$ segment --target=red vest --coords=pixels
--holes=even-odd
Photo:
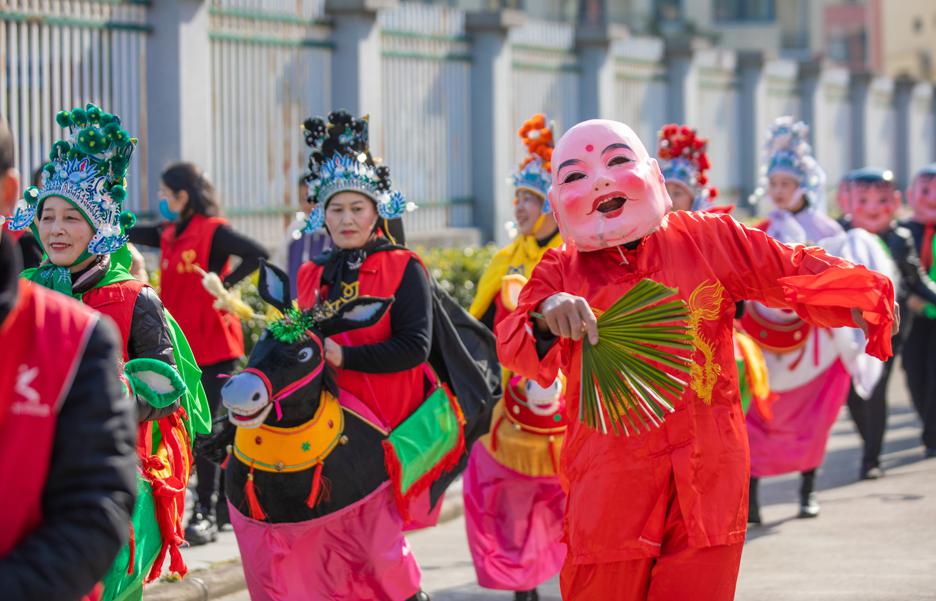
[[[425,374],[423,366],[419,366],[399,372],[377,374],[341,369],[336,370],[338,386],[358,397],[391,429],[401,422],[420,406],[425,397]],[[403,249],[377,252],[368,256],[359,270],[358,290],[352,297],[349,293],[348,301],[358,296],[389,297],[395,296],[410,258],[420,259],[415,253]],[[392,332],[390,310],[372,327],[349,331],[335,336],[335,341],[344,346],[356,346],[383,342],[391,338]],[[309,262],[301,267],[298,276],[298,301],[301,308],[306,309],[315,303],[317,290],[323,298],[328,298],[328,287],[321,285],[322,266]]]
[[[119,330],[123,344],[123,362],[129,361],[128,346],[134,307],[138,296],[146,284],[136,280],[128,280],[89,290],[81,297],[84,303],[112,319],[117,326]]]
[[[211,365],[242,356],[244,352],[243,330],[237,317],[226,311],[215,309],[213,305],[215,298],[201,286],[202,277],[195,269],[196,265],[207,272],[213,236],[218,227],[227,223],[223,218],[194,215],[181,235],[176,238],[176,224],[168,224],[163,231],[161,239],[161,298],[165,306],[178,322],[188,341],[199,365]],[[231,270],[228,261],[218,275],[223,280]]]
[[[93,311],[65,296],[21,279],[19,300],[12,312],[0,326],[0,346],[3,350],[4,361],[0,361],[0,489],[7,493],[0,495],[0,557],[4,556],[43,522],[42,497],[51,459],[58,412],[66,396],[92,330],[99,318]]]

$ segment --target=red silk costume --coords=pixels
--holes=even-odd
[[[568,377],[566,406],[570,423],[561,458],[561,476],[569,496],[565,522],[569,554],[562,576],[563,599],[731,599],[746,528],[749,458],[732,342],[732,327],[736,301],[754,299],[769,306],[793,308],[801,317],[821,327],[854,326],[850,307],[858,307],[869,324],[868,352],[882,358],[889,356],[894,287],[886,277],[827,255],[821,249],[782,245],[762,232],[742,226],[727,215],[676,212],[666,216],[658,229],[645,236],[633,251],[617,246],[581,253],[570,244],[546,254],[520,295],[519,307],[497,329],[499,355],[505,367],[548,386],[561,368]],[[584,297],[594,309],[604,310],[644,277],[677,289],[688,305],[695,352],[690,384],[662,427],[630,437],[600,434],[578,422],[581,357],[581,344],[562,337],[540,359],[529,313],[559,291]],[[731,586],[713,586],[701,593],[694,584],[729,579]]]

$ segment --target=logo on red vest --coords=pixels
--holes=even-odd
[[[13,414],[26,415],[36,417],[49,417],[52,410],[50,406],[41,402],[41,397],[38,391],[34,388],[33,384],[39,374],[39,367],[29,367],[25,364],[21,364],[18,369],[14,391],[23,400],[17,400],[11,405],[10,410]]]

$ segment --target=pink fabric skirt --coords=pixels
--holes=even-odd
[[[409,517],[404,523],[404,532],[428,528],[438,525],[444,500],[444,493],[434,507],[431,506],[431,501],[430,490],[426,489],[423,493],[414,497],[409,504]]]
[[[404,601],[420,590],[421,571],[403,534],[403,522],[396,507],[392,491],[387,483],[357,504],[325,517],[309,522],[293,524],[271,524],[254,520],[241,514],[229,504],[230,516],[240,551],[247,585],[252,601],[342,600],[361,599],[388,601]]]
[[[463,485],[467,536],[479,585],[486,588],[519,591],[533,589],[557,574],[566,558],[566,546],[563,540],[563,515],[565,504],[565,495],[556,477],[530,477],[508,469],[496,461],[482,444],[474,444],[463,478]]]
[[[772,405],[773,419],[769,421],[763,419],[756,410],[747,413],[747,427],[749,436],[752,477],[763,477],[810,470],[822,464],[830,431],[849,392],[850,377],[840,360],[836,360],[829,368],[818,377],[798,388],[780,394]]]

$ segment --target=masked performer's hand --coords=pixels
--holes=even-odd
[[[539,307],[543,318],[537,318],[537,326],[544,331],[549,330],[553,335],[578,341],[587,335],[591,344],[597,344],[598,340],[597,320],[587,301],[583,298],[562,292],[555,294],[546,299]]]

